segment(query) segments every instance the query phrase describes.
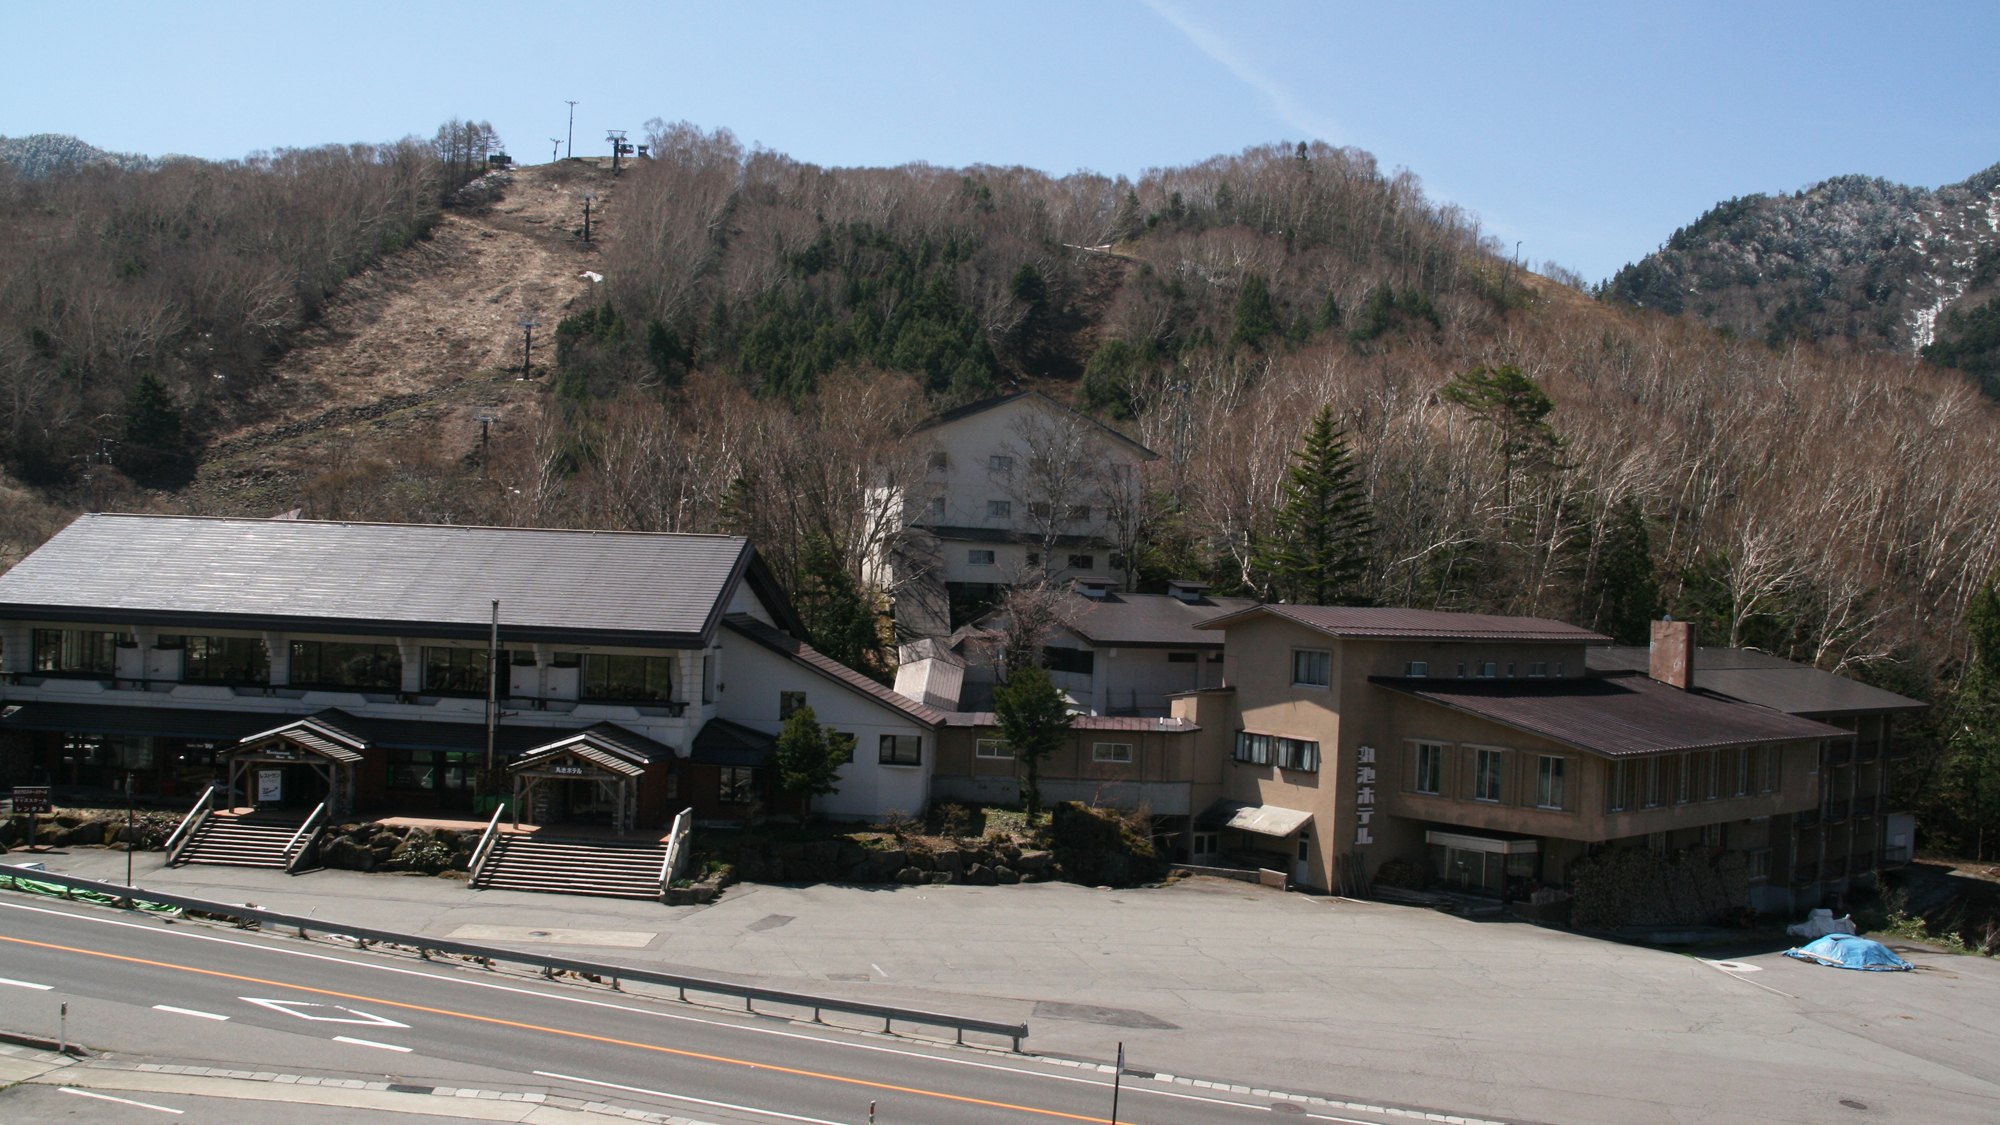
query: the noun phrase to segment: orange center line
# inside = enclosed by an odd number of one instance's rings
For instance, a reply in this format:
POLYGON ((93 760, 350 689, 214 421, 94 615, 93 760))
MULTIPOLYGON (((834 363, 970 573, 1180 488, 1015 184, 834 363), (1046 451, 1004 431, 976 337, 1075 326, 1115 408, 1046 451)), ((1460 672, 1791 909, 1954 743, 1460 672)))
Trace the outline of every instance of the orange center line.
POLYGON ((688 1058, 786 1074, 885 1091, 912 1094, 980 1106, 1101 1125, 1114 1125, 1109 1119, 1062 1112, 941 1092, 679 1049, 480 1015, 176 964, 0 935, 0 941, 231 980, 393 1007, 401 1009, 613 1045, 623 1046, 688 1058))

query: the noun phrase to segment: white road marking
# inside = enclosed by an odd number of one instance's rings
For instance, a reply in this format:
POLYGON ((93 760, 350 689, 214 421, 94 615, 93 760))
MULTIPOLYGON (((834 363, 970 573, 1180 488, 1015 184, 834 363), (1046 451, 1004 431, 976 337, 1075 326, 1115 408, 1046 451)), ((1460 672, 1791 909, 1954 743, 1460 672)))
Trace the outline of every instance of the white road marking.
POLYGON ((347 1007, 312 1002, 271 1000, 248 997, 238 997, 243 1001, 314 1022, 328 1022, 405 1029, 410 1025, 347 1007), (327 1009, 348 1014, 343 1016, 313 1014, 300 1009, 327 1009))
MULTIPOLYGON (((825 1037, 601 1001, 587 997, 514 986, 392 965, 355 961, 348 958, 175 929, 174 936, 311 959, 365 970, 419 977, 429 981, 461 985, 677 1021, 697 1023, 770 1036, 984 1070, 1004 1071, 1029 1078, 1109 1087, 1110 1078, 1094 1078, 825 1037)), ((0 906, 73 920, 142 930, 158 935, 164 927, 1 901, 0 906)), ((1246 1103, 1151 1087, 1127 1086, 1127 1091, 1242 1108, 1246 1103)), ((1325 1120, 1345 1121, 1350 1119, 1308 1114, 1325 1120)), ((1774 992, 1780 991, 1755 981, 1745 981, 1774 992)))
POLYGON ((409 1053, 413 1050, 407 1047, 345 1036, 334 1036, 334 1041, 403 1053, 409 1053))
POLYGON ((217 1021, 228 1021, 228 1016, 167 1005, 154 1005, 153 1009, 162 1011, 217 1021))
POLYGON ((880 964, 871 963, 871 967, 875 970, 877 974, 885 978, 889 976, 879 965, 880 964))
POLYGON ((60 1093, 87 1097, 179 1115, 184 1114, 183 1110, 115 1097, 93 1091, 69 1087, 57 1087, 60 1093))
POLYGON ((689 1102, 716 1108, 720 1108, 818 1125, 843 1125, 836 1122, 687 1096, 542 1071, 535 1071, 535 1075, 651 1096, 689 1102))
POLYGON ((53 986, 0 977, 0 985, 6 985, 35 990, 46 991, 51 990, 53 986))

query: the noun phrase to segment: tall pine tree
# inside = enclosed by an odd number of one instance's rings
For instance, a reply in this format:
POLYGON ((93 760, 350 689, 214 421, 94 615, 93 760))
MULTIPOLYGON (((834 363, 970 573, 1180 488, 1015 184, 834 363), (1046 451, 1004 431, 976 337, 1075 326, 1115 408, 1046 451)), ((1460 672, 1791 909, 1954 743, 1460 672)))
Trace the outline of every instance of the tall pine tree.
POLYGON ((1335 424, 1331 406, 1317 414, 1288 474, 1285 499, 1276 514, 1274 534, 1258 547, 1251 562, 1268 597, 1300 604, 1339 605, 1369 604, 1363 588, 1368 574, 1375 523, 1346 434, 1335 424))

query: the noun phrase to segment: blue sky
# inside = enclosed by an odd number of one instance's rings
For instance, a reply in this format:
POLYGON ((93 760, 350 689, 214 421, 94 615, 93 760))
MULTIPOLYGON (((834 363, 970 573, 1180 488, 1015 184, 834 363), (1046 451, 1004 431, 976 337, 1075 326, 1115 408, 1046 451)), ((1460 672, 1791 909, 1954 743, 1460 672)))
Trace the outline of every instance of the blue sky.
POLYGON ((490 120, 519 159, 546 159, 575 98, 577 152, 602 152, 605 128, 637 129, 651 116, 730 128, 746 140, 822 164, 989 163, 1131 175, 1265 142, 1315 137, 1372 151, 1385 168, 1407 167, 1533 263, 1553 259, 1598 280, 1645 253, 1717 200, 1754 191, 1780 192, 1850 171, 1936 187, 2000 162, 2000 3, 1216 3, 1203 0, 1020 0, 1008 3, 597 2, 345 3, 14 4, 4 17, 11 49, 0 79, 0 135, 66 131, 107 149, 227 158, 264 148, 427 134, 454 113, 490 120))

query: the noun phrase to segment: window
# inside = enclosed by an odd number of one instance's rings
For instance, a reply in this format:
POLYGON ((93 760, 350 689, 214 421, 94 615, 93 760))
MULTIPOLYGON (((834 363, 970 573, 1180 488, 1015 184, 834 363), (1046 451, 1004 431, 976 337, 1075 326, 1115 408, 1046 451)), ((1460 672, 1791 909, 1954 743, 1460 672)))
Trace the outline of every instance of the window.
POLYGON ((1657 808, 1662 802, 1662 757, 1655 756, 1645 760, 1642 767, 1643 775, 1641 779, 1643 808, 1657 808))
POLYGON ((416 789, 436 792, 469 793, 474 784, 474 775, 484 752, 410 750, 389 752, 390 787, 401 789, 416 789))
POLYGON ((1051 519, 1052 509, 1048 503, 1035 502, 1029 504, 1029 513, 1033 519, 1045 521, 1051 519))
POLYGON ((946 502, 944 497, 939 496, 930 498, 927 509, 927 516, 934 520, 941 520, 945 517, 946 502))
POLYGON ((1498 675, 1498 667, 1497 663, 1489 662, 1478 665, 1477 676, 1481 678, 1496 678, 1498 675))
POLYGON ((1545 662, 1534 662, 1529 665, 1528 675, 1531 677, 1546 677, 1548 674, 1548 664, 1545 662))
POLYGON ((1456 677, 1462 679, 1467 677, 1467 665, 1461 661, 1457 666, 1456 677))
POLYGON ((1120 506, 1107 506, 1104 511, 1103 519, 1107 522, 1117 524, 1124 524, 1128 518, 1128 510, 1120 506))
POLYGON ((976 741, 975 756, 981 759, 1012 759, 1014 755, 1009 744, 999 739, 980 739, 976 741))
POLYGON ((949 467, 949 459, 948 454, 942 451, 933 451, 928 456, 927 464, 930 471, 943 471, 949 467))
POLYGON ((1606 807, 1608 812, 1622 812, 1628 807, 1630 778, 1629 763, 1622 761, 1615 761, 1609 764, 1606 807))
POLYGON ((787 719, 795 712, 807 707, 807 693, 802 691, 780 691, 779 716, 781 722, 787 719))
POLYGON ((715 673, 716 659, 713 654, 703 655, 701 668, 702 686, 701 701, 705 704, 713 703, 715 699, 715 673))
POLYGON ((921 764, 921 748, 922 740, 920 735, 881 735, 879 746, 879 760, 880 764, 916 766, 921 764))
POLYGON ((1712 823, 1703 826, 1703 845, 1710 848, 1722 848, 1724 840, 1723 825, 1719 823, 1712 823))
POLYGON ((1069 507, 1067 514, 1069 521, 1089 521, 1091 509, 1088 505, 1075 505, 1069 507))
POLYGON ((1014 465, 1014 459, 1010 456, 994 455, 989 458, 989 470, 996 473, 1012 473, 1014 465))
POLYGON ((1241 762, 1260 765, 1271 764, 1274 739, 1267 735, 1238 731, 1234 760, 1241 762))
POLYGON ((1197 663, 1197 654, 1192 652, 1169 652, 1166 658, 1169 663, 1197 663))
POLYGON ((1753 751, 1747 748, 1731 752, 1734 768, 1730 771, 1733 776, 1733 794, 1740 797, 1748 795, 1751 791, 1751 774, 1753 751))
POLYGON ((1086 554, 1073 554, 1068 557, 1068 568, 1078 570, 1094 570, 1094 556, 1086 554))
POLYGON ((1780 785, 1781 752, 1779 747, 1774 746, 1765 748, 1765 760, 1760 792, 1769 793, 1779 791, 1780 785))
POLYGON ((1191 854, 1197 857, 1212 855, 1219 851, 1219 833, 1192 833, 1191 854))
POLYGON ((460 649, 427 647, 423 649, 424 667, 423 688, 428 691, 485 695, 488 689, 488 652, 483 649, 460 649))
POLYGON ((995 565, 995 551, 990 549, 969 549, 967 553, 967 565, 995 565))
POLYGON ((1415 678, 1424 678, 1428 676, 1428 665, 1426 661, 1411 661, 1406 664, 1406 677, 1415 678))
POLYGON ((1044 664, 1048 671, 1084 675, 1094 675, 1094 650, 1053 646, 1046 646, 1044 650, 1044 664))
POLYGON ((1692 754, 1682 754, 1679 759, 1678 782, 1676 792, 1676 803, 1687 803, 1691 800, 1693 769, 1692 754))
MULTIPOLYGON (((269 681, 269 651, 260 638, 187 636, 174 639, 183 650, 182 678, 187 681, 233 684, 263 684, 269 681)), ((160 648, 172 647, 167 637, 160 637, 160 648)))
POLYGON ((1093 762, 1114 763, 1130 763, 1133 759, 1131 745, 1122 743, 1094 743, 1092 749, 1092 758, 1093 762))
POLYGON ((1011 514, 1011 502, 999 500, 989 500, 987 504, 987 518, 997 519, 1009 518, 1011 514))
POLYGON ((1699 767, 1698 783, 1702 800, 1714 800, 1723 796, 1722 786, 1723 778, 1721 770, 1721 753, 1716 751, 1701 752, 1696 757, 1699 767))
POLYGON ((292 640, 290 644, 290 680, 293 685, 349 689, 401 690, 402 664, 399 649, 394 645, 351 642, 292 640))
POLYGON ((120 634, 114 632, 36 629, 33 633, 33 669, 38 672, 89 673, 111 675, 115 673, 115 654, 120 634))
POLYGON ((1415 774, 1413 787, 1416 792, 1429 795, 1441 795, 1444 770, 1445 746, 1439 743, 1416 743, 1415 748, 1415 774))
POLYGON ((1542 755, 1538 758, 1536 807, 1546 809, 1558 809, 1564 808, 1566 760, 1559 756, 1542 755))
POLYGON ((586 654, 583 661, 582 694, 585 699, 637 701, 662 701, 671 699, 671 672, 675 658, 608 654, 586 654))
POLYGON ((1554 676, 1561 677, 1565 675, 1565 662, 1561 661, 1556 661, 1554 669, 1554 676))
POLYGON ((1514 678, 1516 675, 1516 663, 1509 662, 1507 665, 1507 670, 1506 674, 1508 678, 1514 678))
POLYGON ((1327 687, 1330 683, 1330 652, 1318 650, 1295 650, 1293 656, 1293 685, 1327 687))
POLYGON ((1502 798, 1502 788, 1504 751, 1477 748, 1474 759, 1473 798, 1478 801, 1499 802, 1502 798))
POLYGON ((757 791, 758 771, 757 767, 723 766, 719 768, 719 785, 718 800, 724 804, 746 804, 752 801, 757 791))
POLYGON ((1746 855, 1749 880, 1769 880, 1771 864, 1771 849, 1766 847, 1749 850, 1746 855))
POLYGON ((1286 738, 1276 738, 1274 748, 1279 768, 1297 771, 1316 772, 1319 764, 1319 744, 1315 741, 1286 738))

